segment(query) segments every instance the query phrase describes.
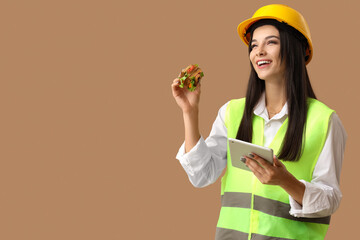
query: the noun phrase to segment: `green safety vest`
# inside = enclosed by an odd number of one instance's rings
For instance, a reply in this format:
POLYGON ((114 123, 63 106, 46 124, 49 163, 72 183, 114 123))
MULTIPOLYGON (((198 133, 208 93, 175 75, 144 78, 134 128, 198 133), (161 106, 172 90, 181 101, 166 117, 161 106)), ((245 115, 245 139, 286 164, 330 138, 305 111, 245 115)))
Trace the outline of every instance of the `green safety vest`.
MULTIPOLYGON (((262 184, 250 170, 245 170, 238 168, 232 166, 228 144, 227 155, 227 170, 221 180, 221 209, 216 231, 216 240, 244 240, 284 240, 290 239, 309 240, 313 240, 324 239, 330 222, 330 216, 318 218, 305 218, 290 216, 289 194, 279 186, 262 184)), ((297 179, 302 179, 309 182, 312 180, 312 174, 318 158, 321 152, 327 136, 329 118, 334 111, 322 103, 312 98, 308 98, 308 109, 303 146, 303 152, 301 158, 297 162, 283 161, 283 162, 289 172, 293 174, 297 179)), ((245 105, 245 98, 230 101, 226 109, 225 124, 227 128, 228 138, 236 138, 237 133, 242 117, 245 105)), ((254 114, 253 123, 253 128, 252 143, 263 146, 264 126, 264 119, 254 114)), ((273 140, 268 147, 274 149, 274 154, 278 154, 281 149, 281 144, 285 136, 288 124, 288 118, 286 118, 273 140)))

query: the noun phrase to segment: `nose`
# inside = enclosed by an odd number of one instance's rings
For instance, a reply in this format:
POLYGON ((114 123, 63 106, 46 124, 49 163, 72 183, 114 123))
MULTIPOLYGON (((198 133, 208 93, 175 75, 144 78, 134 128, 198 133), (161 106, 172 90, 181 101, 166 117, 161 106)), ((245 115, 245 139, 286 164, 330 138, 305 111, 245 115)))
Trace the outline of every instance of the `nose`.
POLYGON ((262 56, 266 55, 266 52, 262 44, 259 44, 256 54, 258 56, 262 56))

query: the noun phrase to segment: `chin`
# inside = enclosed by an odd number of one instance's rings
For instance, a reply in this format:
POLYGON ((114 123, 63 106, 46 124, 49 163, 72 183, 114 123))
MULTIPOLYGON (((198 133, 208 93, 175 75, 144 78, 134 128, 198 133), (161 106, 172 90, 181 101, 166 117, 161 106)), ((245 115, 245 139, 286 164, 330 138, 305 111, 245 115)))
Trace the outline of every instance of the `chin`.
POLYGON ((275 78, 275 79, 279 77, 279 75, 278 74, 274 74, 274 72, 272 71, 259 71, 258 73, 257 71, 257 75, 261 80, 265 80, 275 78))
POLYGON ((257 74, 258 78, 262 80, 266 80, 266 79, 268 76, 264 74, 257 74))
POLYGON ((257 74, 258 78, 262 80, 264 80, 264 76, 257 74))

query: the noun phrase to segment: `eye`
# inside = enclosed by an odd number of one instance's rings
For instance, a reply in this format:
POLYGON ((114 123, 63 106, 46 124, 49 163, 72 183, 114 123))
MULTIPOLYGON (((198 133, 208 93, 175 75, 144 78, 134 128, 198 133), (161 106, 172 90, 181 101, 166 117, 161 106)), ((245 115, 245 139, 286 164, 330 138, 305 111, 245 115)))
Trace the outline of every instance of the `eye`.
POLYGON ((277 41, 271 40, 267 42, 269 43, 267 44, 277 44, 277 41))
POLYGON ((251 50, 252 49, 257 46, 256 44, 252 44, 251 46, 251 50))

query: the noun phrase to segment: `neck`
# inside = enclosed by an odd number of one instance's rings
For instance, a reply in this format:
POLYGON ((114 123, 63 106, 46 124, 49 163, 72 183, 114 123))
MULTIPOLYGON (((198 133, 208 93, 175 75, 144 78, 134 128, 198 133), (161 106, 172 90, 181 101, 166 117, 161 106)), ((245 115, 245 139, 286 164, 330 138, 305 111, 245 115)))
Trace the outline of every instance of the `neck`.
POLYGON ((282 108, 286 102, 287 98, 286 97, 286 90, 284 81, 274 82, 269 82, 265 81, 265 87, 266 105, 268 112, 271 112, 273 116, 274 115, 279 112, 280 112, 282 108))

